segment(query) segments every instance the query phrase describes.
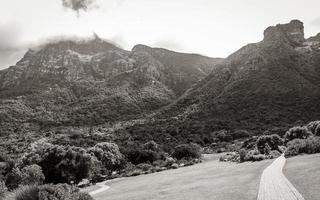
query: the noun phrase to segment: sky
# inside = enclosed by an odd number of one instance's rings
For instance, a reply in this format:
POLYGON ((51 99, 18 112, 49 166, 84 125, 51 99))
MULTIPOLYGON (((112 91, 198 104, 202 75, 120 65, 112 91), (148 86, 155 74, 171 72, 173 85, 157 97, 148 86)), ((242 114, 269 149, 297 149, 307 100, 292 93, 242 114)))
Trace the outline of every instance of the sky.
POLYGON ((246 44, 260 41, 263 37, 263 31, 269 26, 288 22, 293 19, 298 19, 304 22, 306 38, 320 32, 320 0, 314 0, 303 1, 299 0, 165 0, 0 0, 0 70, 16 63, 23 55, 28 48, 44 42, 48 39, 63 36, 89 37, 96 33, 102 38, 115 43, 125 49, 130 50, 135 44, 143 44, 155 47, 160 47, 181 52, 196 53, 212 57, 226 57, 246 44))

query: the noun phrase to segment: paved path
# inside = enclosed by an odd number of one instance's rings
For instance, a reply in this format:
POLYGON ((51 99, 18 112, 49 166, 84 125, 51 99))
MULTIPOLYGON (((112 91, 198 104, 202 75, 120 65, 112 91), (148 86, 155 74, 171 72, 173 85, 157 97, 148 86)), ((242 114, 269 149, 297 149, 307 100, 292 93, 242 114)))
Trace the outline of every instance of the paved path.
POLYGON ((97 183, 98 186, 100 186, 100 188, 96 190, 89 192, 90 196, 91 194, 92 196, 105 191, 109 189, 110 187, 106 185, 106 182, 108 181, 103 181, 105 182, 97 183))
POLYGON ((284 175, 282 171, 286 161, 285 157, 283 155, 278 158, 270 165, 263 171, 260 182, 260 186, 257 200, 305 200, 302 196, 288 180, 284 175))

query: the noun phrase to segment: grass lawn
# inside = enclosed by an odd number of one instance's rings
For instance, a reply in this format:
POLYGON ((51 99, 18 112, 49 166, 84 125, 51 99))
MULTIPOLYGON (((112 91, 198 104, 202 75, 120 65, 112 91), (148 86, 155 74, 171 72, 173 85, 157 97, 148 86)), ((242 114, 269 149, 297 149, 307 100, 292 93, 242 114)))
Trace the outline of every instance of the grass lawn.
POLYGON ((306 200, 320 200, 320 154, 314 154, 312 155, 305 155, 293 157, 288 159, 284 169, 284 173, 290 181, 302 195, 306 200))
POLYGON ((143 175, 135 177, 123 178, 111 180, 107 183, 111 188, 93 197, 97 200, 182 200, 206 200, 210 199, 225 200, 256 200, 259 186, 260 178, 262 171, 273 161, 270 160, 252 163, 247 162, 241 164, 220 162, 217 160, 218 156, 207 156, 203 163, 174 170, 163 171, 158 173, 143 175))
POLYGON ((79 189, 82 191, 80 192, 87 192, 87 193, 100 189, 98 188, 102 188, 98 185, 91 185, 91 186, 79 189))

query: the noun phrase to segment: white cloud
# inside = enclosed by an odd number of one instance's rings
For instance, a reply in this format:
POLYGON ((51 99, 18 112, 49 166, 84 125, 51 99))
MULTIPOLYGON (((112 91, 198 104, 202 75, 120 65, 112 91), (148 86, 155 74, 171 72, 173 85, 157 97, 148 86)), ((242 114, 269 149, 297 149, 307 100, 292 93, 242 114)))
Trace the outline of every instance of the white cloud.
MULTIPOLYGON (((16 43, 8 45, 19 49, 22 46, 44 40, 48 38, 63 35, 91 36, 94 31, 100 36, 119 43, 123 47, 129 51, 135 44, 144 44, 167 48, 172 50, 192 52, 214 57, 225 57, 246 44, 262 40, 264 29, 271 25, 288 22, 292 19, 299 19, 305 22, 306 37, 314 35, 320 31, 319 27, 315 23, 319 15, 320 0, 308 0, 308 3, 300 0, 224 0, 129 0, 95 0, 99 8, 81 13, 80 17, 76 16, 73 10, 64 8, 60 0, 0 0, 0 24, 8 24, 14 21, 19 25, 19 35, 16 43)), ((15 32, 13 27, 7 28, 15 32)), ((2 43, 4 39, 0 38, 2 43)))

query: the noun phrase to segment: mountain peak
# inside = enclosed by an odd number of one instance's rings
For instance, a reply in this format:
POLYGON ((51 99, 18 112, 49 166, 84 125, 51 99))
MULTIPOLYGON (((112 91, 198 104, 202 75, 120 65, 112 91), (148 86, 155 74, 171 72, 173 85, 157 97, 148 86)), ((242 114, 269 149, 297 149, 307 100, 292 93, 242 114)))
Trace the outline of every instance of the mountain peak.
POLYGON ((282 39, 286 39, 292 44, 296 46, 298 46, 302 44, 305 40, 304 35, 304 27, 303 22, 300 21, 295 19, 285 24, 279 24, 275 26, 271 26, 267 28, 264 32, 264 40, 262 41, 278 41, 282 39))

